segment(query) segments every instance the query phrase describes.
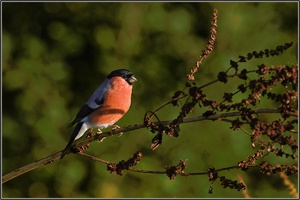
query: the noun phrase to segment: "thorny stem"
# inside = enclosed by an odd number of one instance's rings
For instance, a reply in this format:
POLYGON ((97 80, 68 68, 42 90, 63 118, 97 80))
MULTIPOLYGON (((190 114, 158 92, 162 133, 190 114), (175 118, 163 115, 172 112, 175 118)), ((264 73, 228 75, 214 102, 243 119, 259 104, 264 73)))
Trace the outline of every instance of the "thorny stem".
MULTIPOLYGON (((62 150, 51 155, 34 162, 24 166, 11 172, 7 174, 2 177, 2 184, 19 176, 23 174, 33 170, 41 166, 46 165, 52 163, 57 160, 60 160, 60 157, 62 153, 62 150)), ((75 148, 83 146, 93 141, 97 140, 102 139, 105 137, 107 137, 115 135, 121 132, 126 132, 143 128, 145 128, 145 124, 141 124, 137 125, 138 124, 134 125, 131 125, 123 128, 119 128, 115 130, 111 131, 104 132, 101 134, 88 138, 83 141, 76 144, 73 148, 75 148)), ((225 113, 212 115, 208 117, 199 116, 197 117, 188 118, 184 119, 182 123, 188 123, 206 120, 214 120, 226 117, 229 117, 240 116, 240 112, 234 112, 230 113, 225 113)), ((275 109, 261 109, 256 111, 256 113, 280 113, 275 109)), ((159 123, 164 124, 168 124, 173 120, 168 120, 170 121, 162 121, 159 123)), ((290 115, 294 117, 298 117, 298 113, 296 112, 294 113, 290 113, 290 115)))
MULTIPOLYGON (((146 170, 139 169, 137 168, 129 167, 129 169, 127 170, 140 173, 157 174, 166 174, 166 171, 162 171, 146 170)), ((106 164, 110 164, 111 163, 105 160, 101 159, 100 159, 91 155, 80 152, 79 155, 86 157, 98 162, 106 164)), ((186 172, 185 171, 184 176, 195 175, 207 175, 207 171, 203 172, 186 172)), ((240 167, 236 166, 229 166, 231 167, 226 167, 214 170, 218 172, 221 171, 222 171, 234 169, 238 169, 240 167)), ((255 166, 248 166, 251 167, 260 167, 257 165, 253 165, 255 166)))
MULTIPOLYGON (((190 95, 186 94, 183 94, 182 96, 175 98, 163 104, 153 111, 153 112, 150 116, 151 119, 153 115, 153 114, 157 113, 160 110, 166 106, 170 104, 175 100, 179 100, 184 98, 190 95)), ((208 86, 213 84, 217 82, 219 82, 219 80, 217 79, 215 80, 214 80, 201 86, 199 86, 199 89, 201 89, 208 86)), ((234 74, 230 75, 227 75, 228 78, 232 78, 237 77, 242 74, 234 74)), ((248 73, 252 73, 257 71, 255 70, 251 70, 253 71, 248 71, 248 73)))

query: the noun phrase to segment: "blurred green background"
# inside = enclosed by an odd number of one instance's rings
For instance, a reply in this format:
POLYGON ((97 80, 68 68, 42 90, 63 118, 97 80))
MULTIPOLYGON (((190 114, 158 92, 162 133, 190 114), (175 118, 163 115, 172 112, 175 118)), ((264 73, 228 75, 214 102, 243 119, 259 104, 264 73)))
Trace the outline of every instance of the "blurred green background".
MULTIPOLYGON (((2 33, 2 125, 2 174, 4 175, 20 167, 63 149, 69 139, 72 130, 66 128, 83 104, 111 71, 120 68, 129 68, 139 80, 134 86, 131 110, 116 124, 123 126, 142 123, 146 111, 153 110, 169 100, 175 91, 183 89, 186 81, 186 75, 195 64, 209 37, 210 26, 213 9, 217 8, 219 12, 216 43, 214 51, 204 62, 196 76, 196 82, 200 85, 216 79, 218 72, 229 68, 229 60, 238 60, 238 55, 244 55, 255 50, 273 49, 278 45, 293 41, 295 45, 279 57, 264 59, 252 60, 243 66, 250 70, 262 63, 269 65, 289 65, 297 63, 298 3, 167 3, 163 2, 133 3, 69 2, 53 3, 3 2, 2 7, 3 26, 2 33)), ((218 182, 213 184, 214 189, 213 194, 207 194, 210 185, 207 176, 177 177, 171 182, 166 175, 141 174, 128 171, 122 176, 110 174, 106 170, 106 165, 75 155, 68 155, 62 160, 39 168, 16 178, 2 185, 3 197, 85 197, 164 198, 169 197, 192 198, 243 197, 242 193, 234 190, 221 188, 218 182)), ((163 170, 166 165, 177 165, 180 159, 188 159, 186 172, 196 172, 205 171, 210 167, 220 168, 234 165, 254 153, 247 135, 240 131, 232 132, 228 123, 203 121, 197 123, 183 124, 179 138, 164 137, 162 145, 155 151, 150 150, 151 139, 155 136, 148 130, 144 129, 129 132, 120 137, 113 136, 100 143, 94 142, 86 152, 112 162, 129 159, 137 150, 144 154, 141 162, 135 167, 147 170, 163 170)), ((244 178, 251 197, 292 197, 280 177, 263 175, 256 170, 251 170, 247 173, 236 170, 219 173, 231 179, 237 179, 238 174, 244 178)), ((223 92, 234 92, 239 81, 234 79, 227 84, 216 83, 205 90, 209 98, 219 100, 223 92)), ((161 120, 172 120, 178 115, 179 107, 169 106, 158 113, 161 120)), ((269 159, 271 164, 284 163, 296 165, 297 161, 281 159, 274 156, 269 159)), ((202 115, 205 109, 196 108, 190 116, 202 115)), ((291 181, 298 187, 297 176, 290 176, 291 181)), ((273 107, 268 100, 265 108, 273 107)))

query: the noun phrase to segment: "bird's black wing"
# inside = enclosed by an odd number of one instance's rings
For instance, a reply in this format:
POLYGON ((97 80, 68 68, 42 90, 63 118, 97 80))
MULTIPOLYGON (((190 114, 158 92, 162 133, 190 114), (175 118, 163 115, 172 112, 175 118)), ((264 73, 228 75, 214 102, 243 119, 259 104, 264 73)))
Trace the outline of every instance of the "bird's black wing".
POLYGON ((92 108, 86 104, 83 106, 77 114, 75 118, 68 126, 68 127, 72 127, 75 124, 79 122, 84 118, 94 111, 94 110, 98 109, 98 108, 103 106, 104 98, 103 96, 101 99, 95 99, 95 103, 99 105, 97 108, 92 108))

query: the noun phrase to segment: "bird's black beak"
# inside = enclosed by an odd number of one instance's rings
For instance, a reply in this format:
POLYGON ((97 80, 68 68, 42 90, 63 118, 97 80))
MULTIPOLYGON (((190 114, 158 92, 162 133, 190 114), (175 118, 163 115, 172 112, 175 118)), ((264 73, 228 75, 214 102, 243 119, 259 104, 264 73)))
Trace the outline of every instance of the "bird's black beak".
POLYGON ((131 84, 137 81, 137 79, 133 74, 132 76, 128 78, 128 82, 131 84))

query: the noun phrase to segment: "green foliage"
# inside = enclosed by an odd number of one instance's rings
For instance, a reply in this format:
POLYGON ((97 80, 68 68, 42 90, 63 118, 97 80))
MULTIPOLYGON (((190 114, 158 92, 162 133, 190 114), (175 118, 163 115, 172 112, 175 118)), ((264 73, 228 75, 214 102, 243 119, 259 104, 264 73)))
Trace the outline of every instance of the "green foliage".
MULTIPOLYGON (((53 2, 17 2, 3 2, 2 7, 2 94, 3 122, 2 133, 2 175, 6 174, 20 167, 63 149, 72 131, 66 128, 82 105, 103 80, 108 73, 117 68, 127 68, 133 72, 138 80, 133 89, 132 104, 130 111, 118 122, 119 127, 142 123, 145 112, 155 109, 170 99, 175 91, 183 89, 187 80, 186 75, 198 59, 208 40, 211 17, 214 8, 218 8, 219 14, 215 49, 204 62, 195 76, 199 83, 204 84, 216 79, 219 71, 225 71, 230 65, 230 60, 237 60, 238 56, 256 50, 271 48, 292 41, 297 43, 297 3, 154 3, 150 3, 53 2)), ((213 194, 207 194, 210 183, 207 176, 177 177, 172 181, 165 175, 142 174, 126 171, 122 177, 108 173, 104 165, 77 155, 69 155, 62 160, 37 169, 14 179, 2 185, 3 197, 19 198, 26 197, 75 197, 119 197, 130 198, 187 197, 191 198, 220 197, 234 198, 243 197, 241 192, 223 189, 216 185, 213 194)), ((230 123, 204 121, 182 125, 180 138, 165 138, 163 144, 155 151, 150 150, 151 139, 155 136, 148 129, 140 129, 119 137, 109 137, 101 143, 93 142, 87 152, 114 163, 130 158, 137 151, 143 152, 143 160, 136 168, 150 170, 162 170, 169 165, 177 165, 180 159, 188 159, 186 171, 205 171, 210 167, 220 168, 237 164, 237 160, 244 160, 246 155, 250 155, 247 136, 241 132, 229 131, 230 123)), ((287 188, 278 176, 263 176, 258 173, 240 173, 245 179, 251 197, 271 197, 283 198, 291 197, 287 188)), ((283 65, 297 63, 297 44, 281 56, 264 59, 264 64, 283 65)), ((215 99, 221 98, 219 90, 236 91, 237 84, 232 83, 224 88, 221 82, 211 86, 206 94, 215 99)), ((173 109, 160 112, 161 121, 176 118, 181 108, 173 109)), ((253 70, 262 60, 245 63, 249 70, 253 70)), ((200 116, 204 111, 199 108, 189 116, 200 116)), ((297 177, 289 177, 292 181, 297 183, 297 177)))

